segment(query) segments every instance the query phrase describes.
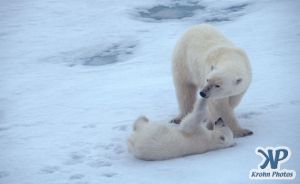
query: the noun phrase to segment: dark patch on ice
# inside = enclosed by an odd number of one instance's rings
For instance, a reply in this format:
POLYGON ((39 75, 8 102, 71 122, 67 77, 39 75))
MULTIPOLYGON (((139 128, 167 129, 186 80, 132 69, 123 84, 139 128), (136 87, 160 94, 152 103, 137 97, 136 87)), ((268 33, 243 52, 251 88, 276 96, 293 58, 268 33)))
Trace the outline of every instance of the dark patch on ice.
POLYGON ((243 15, 242 12, 249 4, 245 3, 244 4, 240 4, 234 5, 218 10, 216 10, 212 11, 212 16, 204 20, 204 22, 212 23, 221 22, 231 21, 235 18, 240 16, 243 15))
POLYGON ((263 113, 257 112, 246 112, 248 113, 243 113, 237 116, 240 118, 243 119, 249 119, 253 118, 253 116, 261 115, 263 113))
POLYGON ((295 105, 300 105, 300 101, 294 100, 296 101, 291 101, 290 104, 295 105))
POLYGON ((155 21, 159 22, 163 20, 180 20, 184 18, 193 17, 199 22, 206 22, 211 23, 231 21, 235 18, 243 15, 243 11, 248 7, 249 3, 244 3, 234 4, 230 6, 226 7, 226 6, 216 8, 212 6, 210 8, 209 4, 200 4, 200 2, 194 1, 190 2, 178 1, 176 3, 172 2, 168 4, 161 4, 146 8, 138 8, 136 12, 136 17, 142 18, 143 21, 155 21))
POLYGON ((243 11, 249 4, 247 3, 243 3, 245 4, 238 4, 234 5, 224 8, 218 9, 214 9, 210 10, 208 18, 204 19, 204 22, 212 23, 221 22, 232 21, 233 19, 243 15, 243 11))
POLYGON ((130 55, 133 53, 133 49, 137 46, 133 45, 124 46, 120 45, 116 44, 117 45, 112 45, 112 46, 100 52, 96 53, 93 55, 82 58, 81 57, 82 63, 82 65, 93 66, 97 66, 111 64, 121 61, 121 57, 126 58, 126 56, 130 55))
POLYGON ((81 174, 74 174, 70 176, 69 179, 72 180, 79 180, 85 177, 85 175, 81 174))
POLYGON ((103 173, 102 176, 110 178, 115 176, 118 174, 114 172, 106 172, 108 173, 103 173))
POLYGON ((191 17, 194 15, 195 11, 201 9, 205 9, 205 7, 197 4, 198 3, 184 4, 179 4, 177 3, 173 5, 157 5, 153 7, 146 9, 142 10, 138 12, 139 16, 143 18, 147 18, 157 20, 177 19, 182 19, 187 17, 191 17))
POLYGON ((69 66, 71 67, 79 65, 88 66, 100 66, 112 64, 122 62, 128 60, 133 53, 137 46, 138 45, 134 42, 130 41, 123 41, 125 42, 116 43, 106 46, 101 45, 97 45, 93 47, 87 48, 83 48, 76 50, 72 51, 64 52, 57 56, 51 57, 49 57, 45 59, 44 60, 48 62, 59 63, 66 63, 68 67, 69 66))
POLYGON ((227 18, 212 18, 210 19, 206 19, 205 22, 212 23, 216 22, 220 22, 231 21, 231 19, 227 18))
POLYGON ((0 127, 0 131, 5 131, 10 129, 10 127, 0 127))
POLYGON ((6 171, 0 171, 0 179, 5 177, 9 176, 9 173, 6 171))
MULTIPOLYGON (((1 109, 0 110, 0 120, 4 120, 5 118, 5 111, 1 109)), ((1 99, 0 102, 1 104, 1 99)), ((1 108, 2 108, 2 107, 1 106, 1 108)))
POLYGON ((245 3, 246 4, 235 5, 225 8, 224 10, 231 12, 237 12, 242 10, 246 8, 249 4, 245 3))
POLYGON ((47 166, 43 168, 40 170, 41 173, 46 174, 52 174, 60 169, 58 166, 47 166))

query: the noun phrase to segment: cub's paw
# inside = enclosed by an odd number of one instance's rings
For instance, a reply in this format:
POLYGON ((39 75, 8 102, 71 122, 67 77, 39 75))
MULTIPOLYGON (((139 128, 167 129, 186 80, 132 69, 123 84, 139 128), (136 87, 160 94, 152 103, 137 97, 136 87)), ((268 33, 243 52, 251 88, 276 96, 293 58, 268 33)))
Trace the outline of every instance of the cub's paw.
POLYGON ((176 119, 172 119, 170 122, 170 123, 179 124, 181 123, 182 118, 174 118, 176 119))
POLYGON ((233 131, 234 135, 234 137, 243 137, 246 136, 251 135, 254 133, 250 130, 246 129, 237 129, 239 130, 233 131))

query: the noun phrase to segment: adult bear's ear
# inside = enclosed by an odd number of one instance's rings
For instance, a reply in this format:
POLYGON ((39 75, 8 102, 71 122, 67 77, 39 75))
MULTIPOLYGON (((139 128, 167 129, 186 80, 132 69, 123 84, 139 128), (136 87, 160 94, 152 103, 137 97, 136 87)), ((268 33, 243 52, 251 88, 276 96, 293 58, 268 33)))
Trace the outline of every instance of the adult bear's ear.
POLYGON ((240 84, 242 82, 242 78, 238 78, 237 80, 236 78, 236 85, 240 84))

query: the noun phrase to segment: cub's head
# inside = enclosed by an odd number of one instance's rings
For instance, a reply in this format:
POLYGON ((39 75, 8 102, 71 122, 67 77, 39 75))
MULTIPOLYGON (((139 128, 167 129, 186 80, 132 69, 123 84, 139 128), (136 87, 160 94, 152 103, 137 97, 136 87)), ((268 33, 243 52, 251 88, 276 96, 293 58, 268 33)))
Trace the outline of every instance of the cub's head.
POLYGON ((238 94, 243 87, 243 79, 236 74, 228 72, 229 71, 221 71, 215 70, 217 71, 211 71, 208 75, 205 82, 204 87, 200 92, 200 96, 204 98, 222 98, 238 94))
POLYGON ((213 131, 213 137, 215 144, 216 148, 224 148, 234 146, 235 144, 233 137, 233 134, 231 130, 225 123, 222 119, 223 118, 219 118, 214 124, 213 131))

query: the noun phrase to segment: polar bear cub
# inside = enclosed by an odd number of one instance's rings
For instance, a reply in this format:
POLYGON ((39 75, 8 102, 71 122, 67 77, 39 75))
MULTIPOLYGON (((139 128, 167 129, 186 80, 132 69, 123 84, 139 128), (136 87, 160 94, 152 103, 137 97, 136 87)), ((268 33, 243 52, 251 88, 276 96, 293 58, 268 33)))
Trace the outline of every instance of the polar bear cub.
POLYGON ((152 123, 145 117, 141 117, 136 120, 133 127, 134 131, 128 140, 128 149, 136 158, 146 160, 161 160, 173 158, 192 154, 196 154, 205 152, 216 149, 229 147, 234 145, 233 134, 230 128, 225 124, 220 117, 214 124, 212 130, 208 129, 207 124, 201 122, 206 114, 206 100, 204 99, 196 103, 193 112, 186 116, 183 120, 179 128, 165 124, 152 123))

